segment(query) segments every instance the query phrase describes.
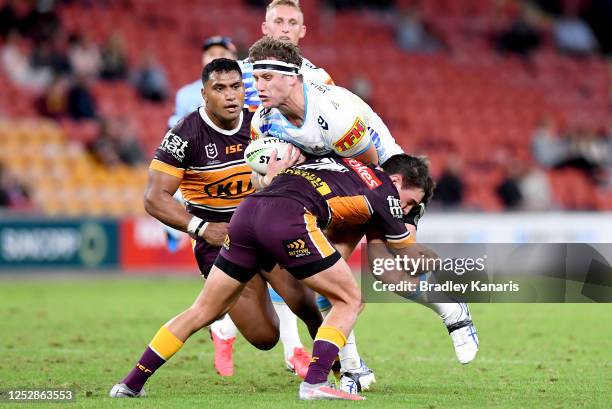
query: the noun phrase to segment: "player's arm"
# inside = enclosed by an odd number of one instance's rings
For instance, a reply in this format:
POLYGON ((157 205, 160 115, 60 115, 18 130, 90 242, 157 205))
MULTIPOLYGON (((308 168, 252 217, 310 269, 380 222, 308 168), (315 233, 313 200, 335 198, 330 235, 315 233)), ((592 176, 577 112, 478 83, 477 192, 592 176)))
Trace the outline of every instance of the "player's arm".
POLYGON ((330 134, 334 136, 331 142, 331 147, 336 154, 342 157, 350 157, 355 158, 366 164, 379 164, 377 151, 367 127, 365 120, 358 116, 351 115, 335 119, 333 127, 336 128, 331 130, 330 134))
POLYGON ((185 209, 185 207, 173 198, 174 193, 178 190, 182 179, 181 173, 171 174, 173 168, 169 165, 164 164, 158 160, 154 160, 149 170, 144 202, 145 209, 149 214, 165 224, 194 236, 199 236, 212 245, 219 246, 223 243, 224 238, 227 233, 227 223, 211 223, 205 222, 196 216, 190 215, 185 209))

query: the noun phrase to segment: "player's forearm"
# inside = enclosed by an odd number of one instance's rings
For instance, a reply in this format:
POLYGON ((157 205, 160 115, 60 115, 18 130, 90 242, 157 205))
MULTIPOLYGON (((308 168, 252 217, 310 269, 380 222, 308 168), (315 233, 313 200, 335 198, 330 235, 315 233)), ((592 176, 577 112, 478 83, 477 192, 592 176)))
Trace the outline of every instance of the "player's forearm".
POLYGON ((145 196, 144 206, 146 211, 152 216, 163 223, 180 231, 187 232, 188 224, 192 217, 179 202, 178 202, 167 192, 159 192, 155 193, 147 193, 145 196))

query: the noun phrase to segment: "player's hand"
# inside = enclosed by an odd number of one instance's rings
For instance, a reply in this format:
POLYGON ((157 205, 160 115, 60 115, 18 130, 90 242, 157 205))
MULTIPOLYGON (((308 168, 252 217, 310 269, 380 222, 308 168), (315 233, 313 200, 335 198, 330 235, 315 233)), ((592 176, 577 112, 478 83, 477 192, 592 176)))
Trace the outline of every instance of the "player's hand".
POLYGON ((424 214, 426 209, 424 203, 420 203, 417 205, 413 206, 408 213, 403 216, 403 222, 407 224, 413 225, 416 229, 419 221, 424 214))
POLYGON ((206 242, 213 246, 221 246, 223 243, 228 232, 228 228, 229 224, 224 222, 209 222, 206 228, 201 236, 206 242))
POLYGON ((274 177, 284 170, 299 163, 302 163, 305 159, 301 152, 299 148, 295 147, 294 145, 290 145, 287 150, 287 153, 283 159, 277 161, 277 149, 275 149, 271 152, 266 175, 266 182, 270 182, 274 177))

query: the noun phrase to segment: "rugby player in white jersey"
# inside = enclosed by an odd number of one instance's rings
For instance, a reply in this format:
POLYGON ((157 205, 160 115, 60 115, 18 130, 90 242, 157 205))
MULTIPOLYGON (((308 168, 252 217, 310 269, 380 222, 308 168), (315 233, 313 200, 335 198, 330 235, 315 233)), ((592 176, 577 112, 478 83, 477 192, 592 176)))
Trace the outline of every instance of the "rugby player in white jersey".
MULTIPOLYGON (((251 125, 251 138, 270 136, 280 138, 297 146, 305 153, 318 156, 328 154, 344 157, 354 157, 366 163, 377 163, 382 164, 392 156, 404 151, 398 146, 380 117, 362 100, 344 88, 316 83, 303 78, 299 73, 302 62, 298 47, 265 36, 252 46, 248 57, 253 63, 254 74, 257 88, 262 104, 254 114, 251 125)), ((475 358, 478 348, 478 340, 467 305, 450 301, 446 303, 431 303, 417 296, 414 300, 431 309, 439 315, 449 331, 458 361, 464 364, 470 362, 475 358)), ((344 234, 341 240, 331 237, 340 252, 346 257, 350 254, 360 239, 353 233, 344 234)), ((255 175, 256 185, 266 186, 280 170, 275 158, 271 157, 267 175, 255 175)), ((416 235, 416 225, 424 210, 424 206, 415 206, 404 220, 416 235)))
MULTIPOLYGON (((261 24, 262 34, 298 45, 300 40, 306 33, 303 15, 296 0, 274 0, 266 8, 265 20, 261 24)), ((285 362, 287 367, 303 378, 306 373, 310 359, 310 354, 304 347, 299 336, 296 317, 276 292, 270 288, 270 295, 280 322, 280 338, 283 345, 285 362)), ((218 373, 224 376, 233 374, 233 343, 238 331, 228 315, 224 318, 212 324, 210 329, 215 348, 215 367, 218 373)), ((175 110, 167 123, 170 129, 182 118, 202 106, 201 83, 199 79, 180 88, 177 94, 175 110)), ((206 40, 203 45, 202 62, 204 66, 216 58, 237 59, 237 50, 229 37, 215 36, 206 40)), ((254 111, 260 104, 253 77, 252 66, 247 59, 240 62, 245 90, 245 106, 254 111)), ((302 69, 303 75, 312 80, 329 84, 334 83, 326 71, 315 66, 307 60, 303 58, 302 69)), ((183 233, 166 226, 169 247, 172 251, 183 233)), ((354 347, 353 361, 361 362, 354 347)), ((177 192, 176 199, 181 201, 180 192, 177 192)), ((350 345, 355 345, 350 343, 346 351, 351 350, 350 345)), ((322 305, 328 310, 330 305, 322 305)), ((363 370, 370 371, 364 365, 363 370)))

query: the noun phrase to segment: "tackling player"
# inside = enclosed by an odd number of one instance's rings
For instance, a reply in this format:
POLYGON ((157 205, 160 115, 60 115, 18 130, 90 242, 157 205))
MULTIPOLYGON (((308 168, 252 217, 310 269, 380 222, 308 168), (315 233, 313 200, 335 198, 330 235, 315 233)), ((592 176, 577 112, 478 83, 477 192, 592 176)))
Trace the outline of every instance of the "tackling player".
MULTIPOLYGON (((201 274, 207 275, 227 233, 227 225, 234 211, 242 199, 254 191, 250 181, 250 169, 244 162, 243 149, 249 142, 249 125, 252 113, 243 108, 244 92, 239 65, 235 60, 217 59, 205 66, 202 76, 202 95, 207 104, 183 119, 166 134, 150 166, 149 179, 145 197, 145 208, 153 216, 165 224, 190 234, 195 240, 194 252, 201 274), (187 209, 171 197, 180 187, 187 205, 187 209)), ((246 291, 229 314, 246 338, 260 349, 269 349, 278 341, 278 322, 268 295, 267 287, 261 279, 256 279, 247 286, 246 291), (253 314, 273 317, 263 323, 254 324, 253 314)), ((313 336, 321 322, 320 316, 313 297, 312 305, 303 307, 301 317, 306 323, 313 336)))
MULTIPOLYGON (((302 58, 297 47, 289 43, 265 37, 256 42, 249 51, 249 58, 252 62, 258 91, 262 104, 255 113, 251 125, 252 139, 267 136, 277 137, 295 145, 305 152, 312 155, 336 154, 342 157, 354 157, 366 163, 379 163, 384 165, 392 156, 404 152, 397 144, 381 119, 365 102, 344 88, 316 83, 303 78, 300 74, 302 58)), ((471 362, 477 354, 478 344, 469 310, 465 304, 456 302, 432 303, 417 297, 415 301, 435 311, 441 318, 449 331, 458 360, 463 364, 471 362)), ((341 242, 331 239, 347 258, 362 236, 345 234, 341 242)), ((416 233, 416 223, 424 210, 424 206, 417 206, 405 218, 405 222, 413 225, 412 229, 416 233)), ((270 177, 261 175, 256 178, 256 188, 269 182, 270 177)), ((275 162, 271 159, 270 166, 275 167, 275 162)))
MULTIPOLYGON (((391 252, 417 257, 421 254, 401 218, 413 207, 430 199, 434 183, 427 174, 417 179, 413 178, 415 166, 428 171, 421 159, 397 154, 391 161, 388 173, 365 166, 355 159, 320 158, 286 169, 265 189, 244 199, 232 218, 228 235, 200 294, 192 306, 166 323, 155 335, 136 366, 123 382, 114 386, 111 391, 112 397, 133 397, 144 396, 143 385, 152 374, 178 351, 193 333, 209 324, 234 306, 235 301, 254 278, 264 276, 277 288, 273 279, 278 269, 271 270, 277 263, 286 268, 296 279, 329 299, 333 307, 316 334, 312 358, 306 377, 299 387, 299 397, 306 400, 325 399, 362 400, 359 395, 346 393, 332 388, 327 382, 328 374, 339 351, 343 347, 362 306, 360 294, 350 268, 322 233, 321 228, 345 219, 356 225, 367 225, 380 232, 391 252), (258 266, 268 272, 257 275, 258 266), (423 185, 411 185, 412 180, 423 185)), ((259 325, 267 317, 253 314, 254 324, 259 325)), ((289 294, 283 291, 284 299, 301 298, 301 294, 289 294)), ((418 281, 418 276, 405 278, 418 281)))

